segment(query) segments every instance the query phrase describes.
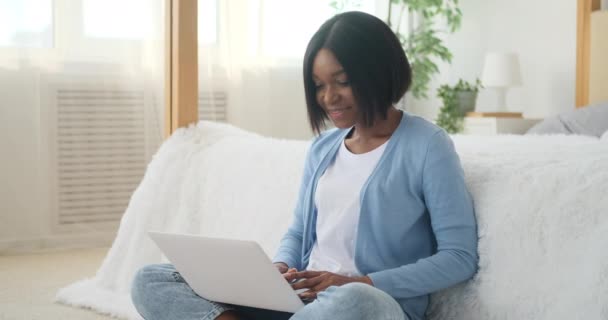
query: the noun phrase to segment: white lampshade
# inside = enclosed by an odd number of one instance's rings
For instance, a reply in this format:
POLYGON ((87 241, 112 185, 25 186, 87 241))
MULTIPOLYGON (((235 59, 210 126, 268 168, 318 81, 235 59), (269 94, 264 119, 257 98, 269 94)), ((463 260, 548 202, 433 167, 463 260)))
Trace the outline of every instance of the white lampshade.
POLYGON ((520 67, 517 55, 513 53, 488 53, 485 58, 481 82, 486 87, 509 87, 521 85, 522 81, 520 71, 520 67))

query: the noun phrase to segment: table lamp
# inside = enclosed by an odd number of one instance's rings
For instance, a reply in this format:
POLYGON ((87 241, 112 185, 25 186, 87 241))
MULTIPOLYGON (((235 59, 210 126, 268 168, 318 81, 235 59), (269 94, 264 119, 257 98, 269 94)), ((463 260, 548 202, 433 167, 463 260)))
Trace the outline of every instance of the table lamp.
POLYGON ((519 86, 522 83, 518 58, 515 53, 486 53, 481 82, 485 88, 494 88, 497 96, 497 103, 496 107, 498 112, 506 112, 506 94, 509 87, 519 86))

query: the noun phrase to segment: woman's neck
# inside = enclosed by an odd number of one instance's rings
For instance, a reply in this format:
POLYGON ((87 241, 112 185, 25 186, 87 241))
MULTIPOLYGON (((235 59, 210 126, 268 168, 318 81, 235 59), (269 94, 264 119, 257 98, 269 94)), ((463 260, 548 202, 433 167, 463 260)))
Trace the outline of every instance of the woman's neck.
POLYGON ((356 124, 349 137, 345 139, 346 148, 351 152, 357 154, 365 153, 373 150, 387 141, 398 127, 402 117, 402 112, 393 107, 388 110, 386 119, 382 119, 381 117, 377 117, 373 127, 367 127, 360 124, 356 124))
POLYGON ((378 115, 372 127, 367 127, 361 123, 357 123, 349 139, 357 140, 364 143, 378 139, 388 139, 399 126, 402 116, 402 112, 393 106, 391 106, 387 112, 387 118, 385 119, 378 115))

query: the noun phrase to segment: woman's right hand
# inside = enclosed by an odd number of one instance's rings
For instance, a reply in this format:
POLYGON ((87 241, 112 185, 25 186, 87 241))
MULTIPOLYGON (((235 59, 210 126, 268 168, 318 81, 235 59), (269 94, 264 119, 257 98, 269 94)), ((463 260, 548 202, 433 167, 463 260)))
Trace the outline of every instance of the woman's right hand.
POLYGON ((275 264, 273 265, 278 269, 280 273, 285 275, 286 274, 297 272, 297 269, 295 268, 289 268, 288 265, 282 262, 273 263, 275 264))
POLYGON ((279 271, 282 274, 286 273, 289 269, 287 264, 282 262, 277 262, 272 264, 274 264, 274 265, 279 271))

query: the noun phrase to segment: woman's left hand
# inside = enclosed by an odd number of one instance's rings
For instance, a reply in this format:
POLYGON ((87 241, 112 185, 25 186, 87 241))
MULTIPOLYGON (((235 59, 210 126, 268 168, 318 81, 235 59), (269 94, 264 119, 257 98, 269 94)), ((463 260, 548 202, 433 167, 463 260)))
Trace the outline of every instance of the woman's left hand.
POLYGON ((346 284, 346 283, 357 282, 365 283, 372 286, 373 284, 370 278, 366 276, 356 277, 350 277, 324 271, 301 271, 284 275, 287 281, 294 282, 291 287, 295 290, 304 289, 310 289, 299 294, 299 297, 304 300, 314 300, 319 292, 323 291, 331 286, 340 286, 346 284))

